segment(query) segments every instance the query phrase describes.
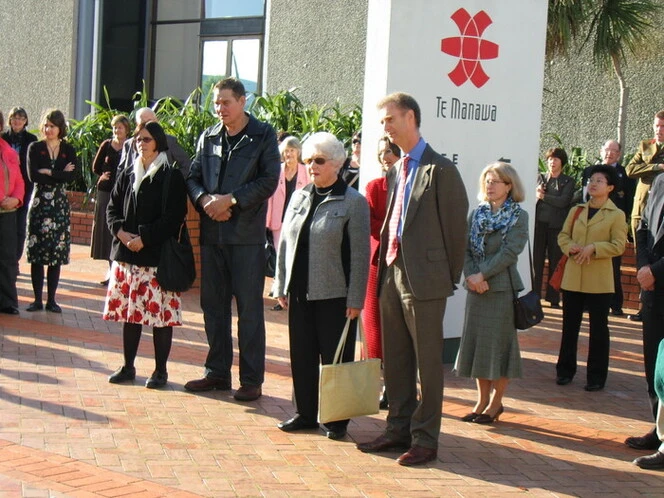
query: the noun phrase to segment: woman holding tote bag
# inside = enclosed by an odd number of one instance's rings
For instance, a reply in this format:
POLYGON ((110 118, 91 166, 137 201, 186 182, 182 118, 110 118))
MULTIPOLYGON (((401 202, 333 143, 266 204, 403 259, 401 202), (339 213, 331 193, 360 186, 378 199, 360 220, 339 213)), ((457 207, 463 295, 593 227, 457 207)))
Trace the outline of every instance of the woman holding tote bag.
MULTIPOLYGON (((343 145, 333 134, 322 132, 311 135, 303 145, 303 157, 313 183, 294 192, 286 210, 279 246, 274 290, 280 305, 288 310, 290 355, 297 415, 277 425, 285 432, 317 428, 319 373, 319 365, 332 363, 347 317, 356 321, 364 304, 369 264, 369 238, 370 234, 369 209, 366 199, 353 188, 349 188, 339 174, 346 155, 343 145)), ((345 437, 349 420, 340 420, 324 424, 327 438, 338 439, 345 437)), ((352 361, 354 356, 355 323, 353 323, 341 361, 352 361)))

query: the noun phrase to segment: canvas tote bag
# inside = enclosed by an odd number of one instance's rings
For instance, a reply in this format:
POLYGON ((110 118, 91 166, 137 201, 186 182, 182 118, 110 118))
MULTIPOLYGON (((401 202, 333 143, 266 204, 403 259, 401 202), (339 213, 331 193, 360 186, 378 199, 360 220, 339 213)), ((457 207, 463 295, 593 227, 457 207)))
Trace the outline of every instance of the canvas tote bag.
POLYGON ((377 358, 368 359, 367 347, 364 337, 361 317, 358 321, 358 331, 363 353, 362 360, 342 363, 341 359, 348 335, 351 320, 347 318, 332 364, 320 365, 318 417, 318 423, 324 423, 348 419, 359 416, 375 414, 379 412, 380 382, 380 368, 381 360, 377 358))

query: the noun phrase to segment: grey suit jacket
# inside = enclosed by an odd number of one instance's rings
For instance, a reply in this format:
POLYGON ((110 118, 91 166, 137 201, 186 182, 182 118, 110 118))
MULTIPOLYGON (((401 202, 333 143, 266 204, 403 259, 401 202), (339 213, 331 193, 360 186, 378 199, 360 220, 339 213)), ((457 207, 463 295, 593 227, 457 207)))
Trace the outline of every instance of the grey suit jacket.
MULTIPOLYGON (((480 271, 489 285, 489 292, 508 291, 514 290, 520 291, 525 288, 516 266, 518 259, 528 240, 528 213, 522 209, 517 221, 506 233, 504 239, 500 231, 493 232, 485 236, 485 259, 479 262, 474 261, 469 245, 466 250, 464 269, 465 278, 480 271)), ((474 211, 469 217, 470 224, 474 211)))
MULTIPOLYGON (((422 300, 441 299, 452 295, 461 276, 467 239, 467 224, 468 200, 465 187, 457 168, 447 159, 437 153, 427 144, 417 170, 402 230, 402 237, 400 249, 410 287, 416 299, 422 300)), ((388 245, 389 231, 389 220, 394 207, 397 173, 402 164, 401 160, 388 173, 388 205, 387 215, 381 231, 381 243, 378 281, 382 283, 386 267, 385 258, 388 245)))

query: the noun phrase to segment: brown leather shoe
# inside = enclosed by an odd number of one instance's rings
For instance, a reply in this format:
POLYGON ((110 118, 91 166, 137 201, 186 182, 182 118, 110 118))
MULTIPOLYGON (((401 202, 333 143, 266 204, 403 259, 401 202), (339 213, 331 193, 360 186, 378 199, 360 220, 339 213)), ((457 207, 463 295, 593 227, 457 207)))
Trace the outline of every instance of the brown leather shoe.
POLYGON ((657 450, 661 444, 661 442, 658 437, 654 429, 649 432, 643 436, 635 436, 629 437, 623 442, 628 446, 634 449, 641 450, 657 450))
POLYGON ((253 401, 258 399, 262 394, 262 389, 260 385, 243 385, 234 393, 234 398, 239 401, 253 401))
POLYGON ((654 454, 637 458, 632 462, 641 468, 646 469, 664 469, 664 454, 660 451, 654 452, 654 454))
POLYGON ((437 459, 437 448, 427 448, 416 445, 413 445, 407 452, 403 454, 397 459, 397 463, 403 466, 412 466, 424 464, 437 459))
POLYGON ((200 392, 213 390, 215 389, 225 391, 231 390, 231 383, 230 379, 224 379, 209 377, 206 377, 188 382, 183 386, 187 391, 194 392, 200 392))
POLYGON ((357 444, 356 447, 361 451, 367 453, 374 453, 400 450, 410 447, 410 441, 403 441, 393 440, 384 435, 382 435, 371 441, 357 444))

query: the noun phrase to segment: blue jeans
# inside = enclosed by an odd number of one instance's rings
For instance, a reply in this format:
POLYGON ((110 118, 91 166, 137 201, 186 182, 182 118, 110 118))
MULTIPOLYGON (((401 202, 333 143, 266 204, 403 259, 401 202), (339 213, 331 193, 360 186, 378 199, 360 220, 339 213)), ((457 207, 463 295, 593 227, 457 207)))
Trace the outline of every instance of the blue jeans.
POLYGON ((230 379, 233 359, 233 349, 231 327, 232 315, 231 306, 233 296, 236 300, 238 319, 238 337, 240 384, 245 385, 260 385, 264 382, 265 362, 265 330, 263 300, 265 258, 263 245, 205 245, 201 246, 201 305, 204 315, 205 329, 210 349, 205 364, 206 377, 221 379, 230 379))

